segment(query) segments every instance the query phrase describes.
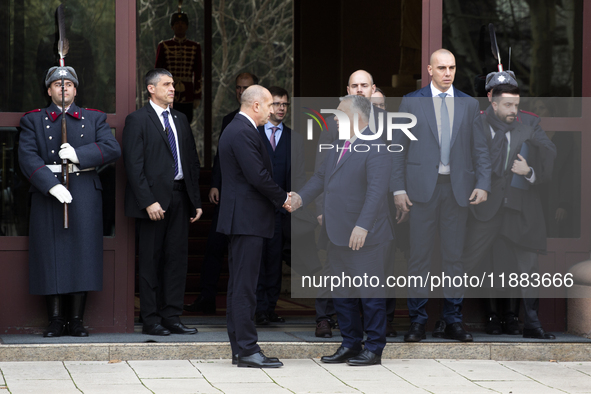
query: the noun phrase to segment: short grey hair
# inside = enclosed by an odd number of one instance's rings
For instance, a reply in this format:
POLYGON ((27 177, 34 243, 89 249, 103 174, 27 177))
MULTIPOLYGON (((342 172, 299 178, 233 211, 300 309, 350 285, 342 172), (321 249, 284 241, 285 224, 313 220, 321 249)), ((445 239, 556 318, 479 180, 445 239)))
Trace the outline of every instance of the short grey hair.
POLYGON ((151 96, 150 91, 149 93, 148 86, 151 85, 156 86, 160 80, 162 76, 163 75, 170 76, 168 77, 173 78, 172 74, 167 70, 162 68, 156 68, 147 72, 144 78, 144 81, 145 87, 149 97, 151 96))
POLYGON ((262 102, 264 100, 267 89, 260 85, 255 85, 250 86, 242 92, 240 103, 241 101, 241 106, 251 107, 256 101, 262 102))
POLYGON ((369 120, 372 105, 369 99, 363 96, 357 95, 346 95, 348 96, 341 97, 340 100, 342 102, 348 101, 350 103, 352 111, 359 113, 364 121, 368 122, 369 120))

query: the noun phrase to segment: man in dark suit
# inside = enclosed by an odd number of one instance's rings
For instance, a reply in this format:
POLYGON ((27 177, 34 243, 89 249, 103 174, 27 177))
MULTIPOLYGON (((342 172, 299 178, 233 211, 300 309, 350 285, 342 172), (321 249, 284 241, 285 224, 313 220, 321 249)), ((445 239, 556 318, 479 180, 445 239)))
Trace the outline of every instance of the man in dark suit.
MULTIPOLYGON (((219 213, 219 205, 222 181, 218 150, 215 155, 211 178, 211 188, 208 197, 210 202, 215 205, 207 241, 203 264, 201 265, 200 282, 201 294, 196 298, 192 304, 185 305, 184 309, 191 312, 202 312, 206 314, 216 314, 216 301, 217 287, 221 271, 223 255, 227 247, 227 236, 216 231, 219 213)), ((258 84, 258 77, 253 74, 245 72, 240 74, 236 77, 236 83, 235 90, 237 103, 240 104, 241 96, 245 89, 254 84, 258 84)), ((223 117, 220 137, 228 124, 232 121, 234 117, 239 111, 239 109, 235 110, 223 117)))
MULTIPOLYGON (((394 142, 404 146, 402 153, 393 155, 393 164, 390 188, 394 195, 398 219, 410 214, 410 231, 411 249, 407 275, 427 277, 436 233, 438 232, 441 240, 442 268, 448 276, 463 275, 461 259, 469 203, 475 205, 485 201, 490 190, 490 160, 487 146, 481 130, 478 102, 453 87, 456 65, 453 53, 441 48, 431 55, 428 71, 432 78, 430 85, 405 96, 398 111, 414 114, 417 118, 417 124, 411 130, 417 140, 412 142, 402 133, 394 134, 394 142)), ((443 317, 447 324, 445 337, 462 341, 472 341, 472 336, 463 329, 461 312, 463 297, 462 290, 445 288, 443 317)), ((403 339, 408 342, 416 342, 425 338, 425 325, 428 318, 425 308, 428 298, 426 288, 409 288, 408 306, 412 325, 403 339)))
POLYGON ((165 69, 153 69, 147 73, 144 80, 150 99, 148 104, 127 116, 123 134, 123 155, 128 180, 125 198, 125 215, 136 219, 139 236, 139 271, 140 311, 143 323, 142 333, 150 335, 195 334, 197 330, 183 325, 179 318, 182 312, 187 266, 189 222, 193 223, 199 219, 202 213, 198 180, 200 167, 194 139, 186 117, 181 113, 168 107, 174 100, 173 76, 165 69))
POLYGON ((276 209, 290 205, 290 199, 287 193, 274 182, 272 176, 273 168, 265 144, 256 127, 266 124, 273 109, 273 99, 268 90, 258 85, 252 85, 242 94, 240 111, 226 128, 219 142, 220 163, 222 172, 222 187, 225 191, 221 196, 219 217, 217 231, 229 235, 229 275, 227 297, 227 327, 233 358, 239 367, 279 367, 283 365, 279 360, 267 358, 262 352, 257 343, 258 338, 254 321, 256 302, 256 289, 265 238, 273 238, 276 209))
MULTIPOLYGON (((550 179, 553 167, 547 164, 534 169, 535 156, 546 156, 552 161, 556 155, 556 148, 543 131, 517 121, 519 114, 520 91, 516 85, 503 84, 493 87, 491 105, 482 115, 483 135, 486 139, 490 150, 493 172, 490 198, 482 204, 471 207, 463 257, 464 267, 469 270, 481 264, 484 258, 491 255, 493 250, 499 247, 495 242, 502 237, 509 250, 510 261, 516 261, 517 267, 498 267, 497 261, 492 268, 485 268, 487 272, 500 271, 515 271, 519 274, 525 273, 529 277, 538 271, 537 252, 546 251, 546 231, 541 202, 537 188, 527 186, 523 188, 514 187, 512 182, 514 175, 523 176, 529 185, 539 184, 550 179), (530 145, 527 159, 520 154, 523 144, 530 145)), ((538 318, 538 302, 536 288, 520 288, 524 299, 525 319, 524 338, 555 339, 554 335, 544 331, 538 318)))
MULTIPOLYGON (((298 193, 292 192, 292 209, 311 202, 322 193, 324 201, 322 227, 319 243, 328 245, 328 269, 332 277, 361 276, 384 278, 384 265, 393 236, 388 206, 388 185, 391 169, 391 158, 386 150, 376 148, 354 134, 354 113, 359 113, 359 127, 363 135, 371 135, 368 125, 372 103, 366 98, 355 94, 344 97, 337 109, 346 114, 350 121, 349 140, 337 143, 338 149, 330 150, 321 168, 298 193)), ((344 287, 333 290, 333 300, 338 316, 343 342, 334 355, 321 357, 321 361, 327 363, 347 363, 351 365, 372 365, 381 363, 381 355, 386 343, 386 301, 383 297, 385 293, 381 287, 362 287, 356 290, 344 287), (362 344, 364 331, 368 334, 362 351, 362 344), (360 303, 363 311, 363 320, 360 315, 360 303)), ((347 126, 339 124, 340 128, 347 126)))
MULTIPOLYGON (((332 337, 331 327, 334 323, 332 317, 335 313, 332 297, 325 293, 326 289, 321 289, 315 303, 317 326, 315 332, 316 337, 332 337)), ((371 74, 364 70, 357 70, 350 75, 347 84, 346 89, 348 95, 356 95, 370 99, 377 89, 371 74)), ((329 116, 326 120, 328 125, 327 129, 322 132, 318 141, 318 147, 322 144, 332 144, 338 137, 338 129, 335 119, 329 116)), ((383 119, 386 120, 385 109, 380 107, 376 106, 370 108, 369 127, 372 132, 377 132, 379 127, 378 118, 378 114, 383 113, 383 119)), ((319 149, 316 154, 314 171, 317 172, 322 166, 328 151, 319 149)), ((316 208, 317 220, 322 226, 323 198, 321 194, 316 200, 316 208)), ((388 322, 388 336, 396 336, 396 332, 388 322)), ((395 299, 391 297, 388 301, 388 305, 395 305, 395 299)))
MULTIPOLYGON (((294 189, 298 191, 305 181, 305 174, 303 164, 303 141, 300 135, 289 128, 283 122, 290 104, 288 92, 282 88, 273 86, 268 89, 273 98, 273 112, 265 125, 259 126, 258 130, 270 156, 273 168, 273 180, 284 190, 292 190, 292 147, 296 150, 295 154, 298 159, 294 161, 294 189)), ((255 317, 257 325, 267 325, 271 322, 285 322, 284 318, 277 315, 275 309, 281 289, 282 277, 282 267, 285 233, 285 226, 290 226, 289 213, 285 209, 281 208, 275 210, 275 231, 273 237, 264 241, 263 253, 257 287, 257 305, 255 317)))

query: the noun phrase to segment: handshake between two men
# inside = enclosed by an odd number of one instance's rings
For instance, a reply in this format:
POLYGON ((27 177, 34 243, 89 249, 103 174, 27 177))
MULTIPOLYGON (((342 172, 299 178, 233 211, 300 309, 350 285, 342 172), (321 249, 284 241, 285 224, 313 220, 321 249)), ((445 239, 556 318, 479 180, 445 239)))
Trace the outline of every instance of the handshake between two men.
MULTIPOLYGON (((355 226, 352 231, 349 241, 349 247, 353 250, 358 250, 362 248, 365 242, 368 231, 358 226, 355 226)), ((302 207, 303 203, 300 195, 293 191, 290 191, 288 195, 287 199, 283 206, 288 212, 292 213, 301 207, 302 207)))

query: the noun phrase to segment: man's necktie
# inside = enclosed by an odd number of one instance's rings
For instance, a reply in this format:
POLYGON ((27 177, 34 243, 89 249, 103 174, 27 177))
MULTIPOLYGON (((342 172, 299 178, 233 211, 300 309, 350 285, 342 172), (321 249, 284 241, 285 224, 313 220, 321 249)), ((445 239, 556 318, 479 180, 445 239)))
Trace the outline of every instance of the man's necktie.
POLYGON ((168 115, 169 115, 168 111, 163 111, 162 115, 164 119, 164 123, 168 139, 175 164, 175 177, 178 175, 179 169, 177 151, 176 147, 176 143, 174 133, 171 127, 168 119, 168 115))
POLYGON ((506 156, 504 168, 506 171, 508 164, 509 157, 510 151, 510 144, 508 142, 506 137, 505 136, 506 145, 507 143, 506 156))
POLYGON ((272 133, 270 137, 270 143, 272 147, 272 148, 274 152, 276 148, 276 144, 275 135, 276 131, 280 128, 278 127, 272 127, 270 128, 272 132, 272 133))
POLYGON ((441 123, 441 163, 446 166, 449 164, 450 150, 450 122, 448 109, 445 100, 447 93, 442 93, 438 95, 442 98, 441 109, 441 113, 440 117, 441 123))
POLYGON ((346 141, 343 148, 342 152, 337 162, 338 163, 349 149, 351 143, 350 141, 346 141))

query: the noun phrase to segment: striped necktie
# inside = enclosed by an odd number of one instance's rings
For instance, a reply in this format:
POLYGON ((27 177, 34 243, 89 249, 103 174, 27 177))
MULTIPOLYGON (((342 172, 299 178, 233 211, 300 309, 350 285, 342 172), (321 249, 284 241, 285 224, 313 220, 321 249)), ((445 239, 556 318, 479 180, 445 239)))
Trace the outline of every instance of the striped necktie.
POLYGON ((170 125, 168 117, 169 115, 168 111, 163 111, 162 115, 164 119, 164 123, 169 143, 174 160, 175 164, 175 179, 178 174, 179 170, 177 151, 175 137, 174 133, 170 125))

